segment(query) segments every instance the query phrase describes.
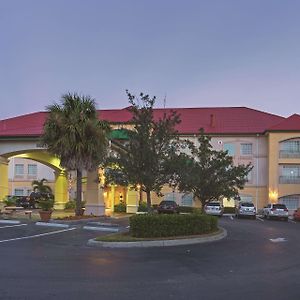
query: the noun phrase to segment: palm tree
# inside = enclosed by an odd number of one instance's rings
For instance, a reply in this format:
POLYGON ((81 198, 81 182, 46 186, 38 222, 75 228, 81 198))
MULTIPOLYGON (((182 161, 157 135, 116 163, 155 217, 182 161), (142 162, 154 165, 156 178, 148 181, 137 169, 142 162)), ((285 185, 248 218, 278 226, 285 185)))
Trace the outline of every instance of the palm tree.
POLYGON ((34 192, 38 192, 40 194, 48 194, 52 195, 52 190, 50 186, 43 184, 48 181, 44 178, 41 180, 36 180, 32 181, 32 185, 33 189, 34 192))
POLYGON ((55 103, 47 107, 48 117, 44 125, 44 132, 42 136, 42 144, 47 147, 49 152, 59 157, 61 166, 69 170, 76 170, 77 178, 76 215, 80 215, 81 209, 82 175, 83 170, 91 171, 97 169, 106 156, 106 151, 108 142, 107 135, 109 128, 108 124, 103 121, 99 121, 95 104, 95 100, 88 96, 81 96, 75 93, 67 93, 62 96, 61 105, 55 103))

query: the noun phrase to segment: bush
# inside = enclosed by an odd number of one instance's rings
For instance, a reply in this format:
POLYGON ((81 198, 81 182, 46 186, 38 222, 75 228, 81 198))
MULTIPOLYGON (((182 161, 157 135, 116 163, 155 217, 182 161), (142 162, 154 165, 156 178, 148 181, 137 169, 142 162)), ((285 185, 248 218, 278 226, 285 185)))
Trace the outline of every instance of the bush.
POLYGON ((147 207, 147 203, 146 202, 142 202, 142 204, 141 202, 138 208, 138 212, 147 212, 148 211, 147 207))
MULTIPOLYGON (((68 209, 70 210, 72 209, 73 211, 76 207, 76 200, 69 200, 65 205, 65 209, 68 210, 68 209)), ((81 207, 84 208, 86 203, 86 201, 82 201, 81 203, 81 207)))
POLYGON ((192 207, 186 206, 179 206, 178 210, 180 214, 181 213, 196 213, 201 212, 201 208, 192 207))
POLYGON ((7 206, 16 206, 18 198, 19 197, 13 196, 6 196, 3 200, 3 201, 6 207, 7 206))
POLYGON ((224 207, 224 213, 229 213, 234 214, 235 212, 235 207, 224 207))
POLYGON ((65 205, 65 209, 75 209, 76 205, 75 200, 72 200, 68 201, 65 205))
POLYGON ((199 214, 180 215, 174 214, 165 214, 161 215, 153 214, 149 214, 147 215, 135 215, 130 217, 130 232, 132 236, 141 238, 164 237, 194 235, 208 233, 216 231, 218 228, 218 219, 217 217, 199 214))
POLYGON ((116 212, 121 213, 126 212, 126 204, 124 202, 120 202, 120 203, 114 206, 114 212, 116 212))

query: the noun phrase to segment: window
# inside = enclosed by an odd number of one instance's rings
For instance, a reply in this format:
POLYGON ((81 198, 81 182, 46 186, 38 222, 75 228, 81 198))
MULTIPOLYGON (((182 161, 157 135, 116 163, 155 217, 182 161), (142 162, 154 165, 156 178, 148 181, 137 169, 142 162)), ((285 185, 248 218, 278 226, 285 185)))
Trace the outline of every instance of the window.
POLYGON ((187 194, 184 194, 181 199, 181 205, 184 206, 191 206, 189 207, 193 206, 193 194, 191 193, 187 194))
POLYGON ((35 164, 28 164, 28 175, 31 176, 36 176, 37 174, 37 165, 35 164))
POLYGON ((252 180, 252 169, 247 175, 247 176, 246 179, 247 177, 247 182, 251 182, 252 180))
POLYGON ((249 203, 253 202, 253 197, 250 195, 240 195, 240 202, 251 202, 249 203))
POLYGON ((300 205, 300 195, 289 195, 291 196, 287 196, 279 198, 279 202, 286 205, 286 207, 290 210, 296 210, 300 205))
POLYGON ((235 145, 231 143, 224 143, 224 151, 228 151, 228 155, 230 156, 234 156, 235 154, 235 145))
POLYGON ((298 139, 294 139, 296 140, 291 140, 285 141, 280 143, 280 157, 283 158, 299 158, 300 156, 300 140, 298 139))
POLYGON ((23 176, 24 174, 24 165, 22 164, 15 164, 15 175, 18 176, 23 176))
POLYGON ((24 194, 24 193, 23 189, 15 189, 14 191, 14 195, 17 196, 23 196, 24 194))
POLYGON ((300 165, 281 165, 280 168, 280 173, 279 182, 285 184, 296 184, 300 183, 300 165))
POLYGON ((252 155, 252 143, 242 143, 241 146, 241 155, 252 155))

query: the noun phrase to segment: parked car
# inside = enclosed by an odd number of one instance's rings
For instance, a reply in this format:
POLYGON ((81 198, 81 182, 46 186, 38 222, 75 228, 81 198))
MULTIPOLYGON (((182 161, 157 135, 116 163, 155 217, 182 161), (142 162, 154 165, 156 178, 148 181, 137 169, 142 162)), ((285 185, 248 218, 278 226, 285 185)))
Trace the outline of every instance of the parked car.
POLYGON ((174 201, 170 200, 164 200, 162 201, 161 201, 157 208, 158 213, 179 213, 179 208, 178 204, 174 201))
POLYGON ((272 218, 283 219, 286 221, 288 221, 288 210, 284 204, 268 204, 267 206, 263 208, 263 217, 268 219, 272 218))
POLYGON ((221 216, 223 215, 224 209, 220 202, 215 201, 207 203, 204 207, 204 211, 206 214, 218 216, 222 217, 221 216))
POLYGON ((300 208, 298 208, 298 209, 294 211, 293 216, 294 220, 299 221, 300 221, 300 208))
POLYGON ((34 199, 33 199, 29 196, 22 196, 24 197, 19 197, 16 201, 16 206, 20 206, 26 209, 27 208, 35 208, 36 203, 34 199))
POLYGON ((253 203, 251 202, 240 202, 235 208, 235 214, 237 218, 239 218, 243 216, 248 216, 254 219, 256 219, 256 209, 253 203))

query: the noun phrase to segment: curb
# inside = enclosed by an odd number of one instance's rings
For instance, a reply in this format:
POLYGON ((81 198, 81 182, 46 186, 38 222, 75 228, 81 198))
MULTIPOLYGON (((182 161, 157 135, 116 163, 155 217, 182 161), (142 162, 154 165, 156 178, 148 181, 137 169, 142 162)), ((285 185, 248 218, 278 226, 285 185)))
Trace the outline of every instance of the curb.
POLYGON ((67 224, 54 223, 42 222, 36 222, 35 225, 40 226, 54 227, 63 228, 68 228, 71 226, 67 224))
POLYGON ((0 220, 0 224, 20 224, 21 222, 22 221, 14 220, 0 220))
POLYGON ((227 230, 221 227, 218 228, 222 231, 219 233, 211 236, 194 238, 183 239, 163 240, 144 241, 130 242, 111 242, 97 241, 94 239, 90 239, 86 245, 96 247, 117 248, 130 248, 161 247, 176 246, 187 245, 198 244, 211 242, 221 240, 227 236, 227 230))
POLYGON ((83 229, 88 230, 100 231, 109 232, 115 232, 113 233, 119 232, 119 229, 117 228, 111 228, 103 227, 87 226, 83 226, 83 229))

